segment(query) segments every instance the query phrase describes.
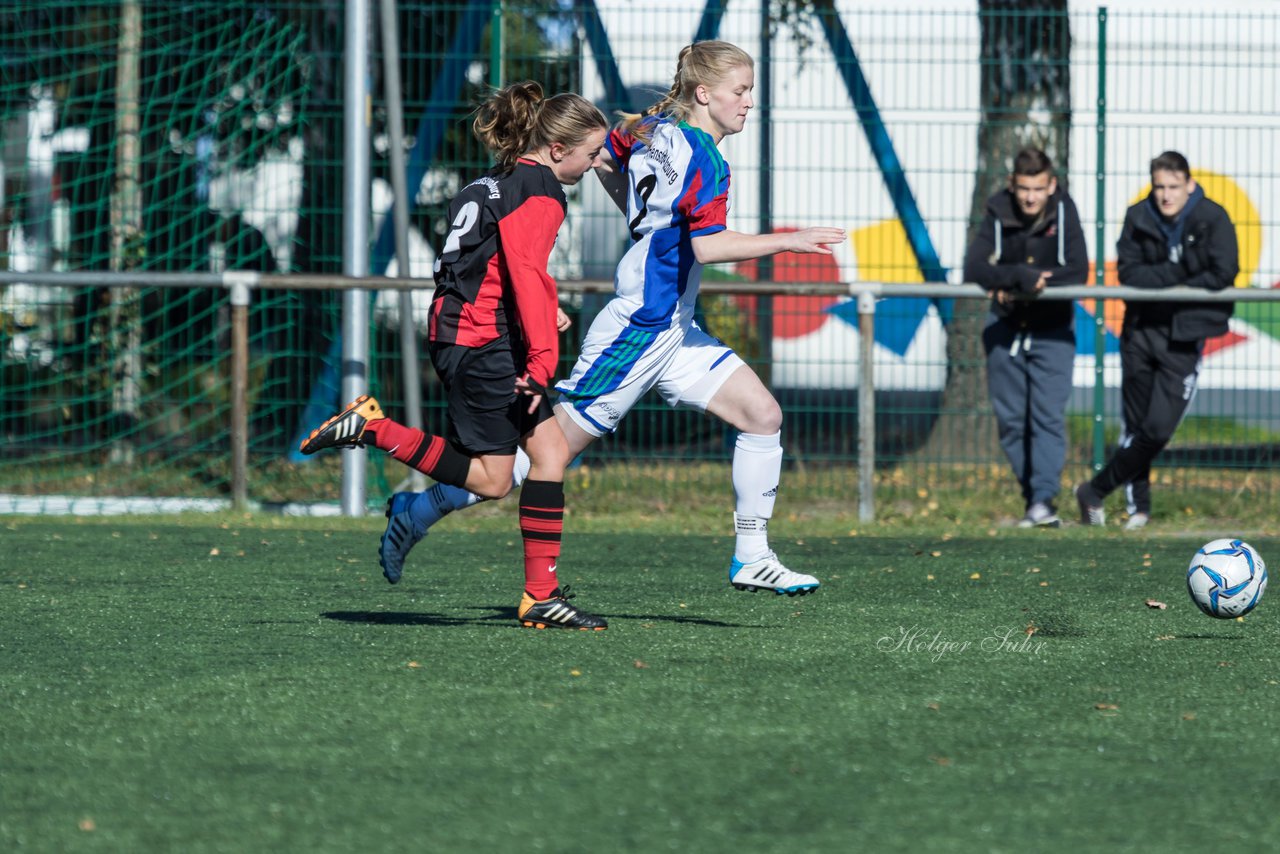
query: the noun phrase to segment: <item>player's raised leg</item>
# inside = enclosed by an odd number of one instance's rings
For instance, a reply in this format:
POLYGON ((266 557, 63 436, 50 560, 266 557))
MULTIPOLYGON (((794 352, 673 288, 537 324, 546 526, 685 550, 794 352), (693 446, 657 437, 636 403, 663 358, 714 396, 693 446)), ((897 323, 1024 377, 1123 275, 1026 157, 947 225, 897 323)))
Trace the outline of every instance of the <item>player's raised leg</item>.
MULTIPOLYGON (((438 481, 459 486, 467 485, 472 466, 472 458, 453 447, 441 436, 427 434, 420 430, 402 425, 386 417, 376 399, 369 395, 361 395, 311 433, 301 444, 300 449, 306 456, 328 448, 347 449, 371 445, 386 452, 394 458, 438 481)), ((500 494, 506 493, 505 485, 500 494)))
MULTIPOLYGON (((415 545, 427 535, 434 524, 453 511, 467 508, 487 499, 464 488, 443 483, 437 483, 423 492, 397 492, 388 500, 386 514, 388 522, 379 546, 379 559, 384 575, 391 584, 398 583, 402 575, 406 558, 415 545)), ((511 481, 513 491, 519 488, 529 474, 530 460, 524 449, 517 449, 511 481)))

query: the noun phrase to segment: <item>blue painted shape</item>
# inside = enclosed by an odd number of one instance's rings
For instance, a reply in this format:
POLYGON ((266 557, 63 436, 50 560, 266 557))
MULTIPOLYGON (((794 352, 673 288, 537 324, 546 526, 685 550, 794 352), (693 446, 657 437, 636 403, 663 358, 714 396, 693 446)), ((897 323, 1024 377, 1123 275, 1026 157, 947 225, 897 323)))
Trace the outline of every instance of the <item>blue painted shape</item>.
MULTIPOLYGON (((480 45, 483 32, 491 19, 491 0, 469 0, 461 18, 439 73, 434 82, 429 100, 417 130, 414 143, 408 154, 406 169, 406 185, 415 195, 442 141, 450 121, 469 67, 480 45)), ((394 222, 393 209, 389 209, 383 221, 374 249, 371 267, 372 276, 382 275, 394 254, 394 222)))
MULTIPOLYGON (((936 282, 946 281, 946 271, 941 263, 890 137, 886 129, 851 41, 838 12, 833 7, 816 12, 841 77, 882 175, 888 191, 925 281, 936 282)), ((903 330, 909 328, 912 337, 925 315, 929 302, 921 298, 902 298, 894 307, 892 320, 885 316, 892 329, 882 336, 880 325, 881 311, 877 308, 876 341, 898 353, 906 351, 902 339, 903 330)), ((938 304, 939 312, 946 323, 951 317, 951 306, 938 304)))
MULTIPOLYGON (((1093 356, 1095 349, 1095 317, 1078 302, 1074 304, 1075 321, 1076 353, 1080 355, 1093 356)), ((1104 354, 1114 354, 1119 352, 1119 339, 1108 329, 1105 334, 1104 354)))
POLYGON ((905 173, 877 107, 855 51, 838 13, 833 9, 825 9, 817 13, 843 82, 852 101, 871 149, 877 161, 896 211, 903 224, 910 245, 916 257, 925 281, 936 282, 945 281, 945 271, 939 259, 912 191, 906 180, 905 173))
POLYGON ((596 68, 605 90, 607 112, 618 110, 633 110, 632 99, 624 84, 615 58, 612 51, 611 44, 594 0, 578 0, 575 5, 595 61, 596 68))
MULTIPOLYGON (((483 30, 491 18, 491 0, 470 0, 464 11, 440 72, 434 83, 429 101, 419 125, 406 165, 406 186, 416 192, 442 140, 468 68, 480 44, 483 30)), ((334 412, 339 403, 342 338, 340 332, 332 341, 312 388, 288 457, 292 463, 311 460, 295 449, 310 432, 310 425, 317 425, 334 412)), ((394 253, 394 211, 389 209, 383 221, 372 255, 370 273, 375 276, 382 275, 394 253)))
POLYGON ((725 0, 708 0, 701 17, 693 41, 711 40, 717 38, 721 22, 725 12, 725 0))
MULTIPOLYGON (((930 304, 930 299, 921 297, 888 297, 877 300, 875 311, 875 342, 899 356, 904 357, 930 304)), ((829 307, 824 310, 857 329, 859 324, 857 300, 845 300, 829 307)))

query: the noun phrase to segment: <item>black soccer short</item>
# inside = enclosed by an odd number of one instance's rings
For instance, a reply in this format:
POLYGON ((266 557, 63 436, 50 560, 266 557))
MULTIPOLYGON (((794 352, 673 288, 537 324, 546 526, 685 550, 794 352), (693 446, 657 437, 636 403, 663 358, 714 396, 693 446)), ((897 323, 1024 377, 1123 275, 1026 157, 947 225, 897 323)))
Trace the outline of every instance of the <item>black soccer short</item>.
POLYGON ((515 453, 519 439, 555 414, 545 394, 533 414, 527 412, 531 398, 515 391, 515 379, 524 372, 518 368, 509 341, 504 338, 476 347, 434 342, 428 346, 433 365, 447 392, 448 425, 446 439, 457 448, 472 456, 487 454, 509 455, 515 453))

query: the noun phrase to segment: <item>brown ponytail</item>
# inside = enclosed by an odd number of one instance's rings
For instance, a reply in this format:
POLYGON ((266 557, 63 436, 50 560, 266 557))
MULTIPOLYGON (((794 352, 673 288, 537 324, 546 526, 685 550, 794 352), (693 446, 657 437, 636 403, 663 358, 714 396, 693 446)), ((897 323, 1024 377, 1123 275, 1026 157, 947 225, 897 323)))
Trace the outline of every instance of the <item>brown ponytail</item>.
POLYGON ((519 157, 554 142, 559 142, 571 148, 581 144, 591 132, 608 126, 607 120, 598 108, 579 95, 567 93, 544 99, 542 86, 532 81, 523 81, 497 90, 477 109, 472 131, 504 171, 511 171, 519 157))

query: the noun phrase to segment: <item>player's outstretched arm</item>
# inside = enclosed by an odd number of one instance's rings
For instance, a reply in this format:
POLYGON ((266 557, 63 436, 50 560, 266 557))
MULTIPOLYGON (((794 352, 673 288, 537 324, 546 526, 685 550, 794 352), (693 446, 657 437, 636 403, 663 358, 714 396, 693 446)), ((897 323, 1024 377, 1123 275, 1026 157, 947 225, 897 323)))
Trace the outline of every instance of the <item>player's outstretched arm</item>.
POLYGON ((744 261, 764 257, 786 251, 804 254, 832 254, 831 246, 842 242, 848 237, 844 229, 825 227, 814 227, 792 232, 751 235, 729 230, 692 238, 692 245, 695 257, 702 264, 744 261))

